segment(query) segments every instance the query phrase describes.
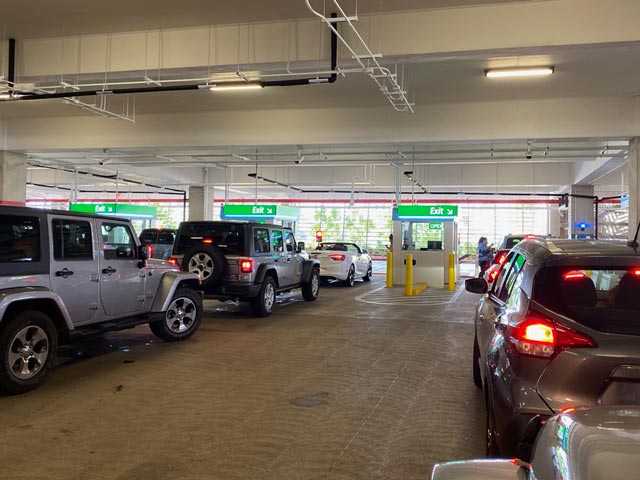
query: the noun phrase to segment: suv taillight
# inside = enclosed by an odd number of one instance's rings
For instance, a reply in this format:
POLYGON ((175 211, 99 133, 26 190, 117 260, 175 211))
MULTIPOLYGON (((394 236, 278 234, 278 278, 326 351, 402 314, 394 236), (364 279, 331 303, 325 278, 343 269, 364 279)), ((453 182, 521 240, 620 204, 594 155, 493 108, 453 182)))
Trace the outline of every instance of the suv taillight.
POLYGON ((551 359, 564 350, 575 348, 598 348, 597 342, 589 336, 575 331, 557 323, 538 314, 530 312, 524 321, 517 325, 508 327, 507 334, 513 351, 521 355, 551 359))
POLYGON ((251 260, 241 260, 240 263, 240 269, 242 273, 251 273, 253 270, 253 261, 251 260))
POLYGON ((500 265, 504 264, 507 255, 503 252, 502 252, 495 256, 494 263, 496 264, 500 264, 500 265))
POLYGON ((174 265, 178 265, 178 261, 175 257, 171 257, 167 259, 167 262, 174 265))

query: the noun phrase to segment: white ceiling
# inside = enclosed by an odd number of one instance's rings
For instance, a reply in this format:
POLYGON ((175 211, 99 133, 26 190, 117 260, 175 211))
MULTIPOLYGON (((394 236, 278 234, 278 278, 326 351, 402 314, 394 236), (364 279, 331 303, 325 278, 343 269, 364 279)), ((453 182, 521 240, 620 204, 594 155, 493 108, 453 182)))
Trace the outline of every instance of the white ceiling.
MULTIPOLYGON (((191 27, 195 26, 259 22, 305 18, 311 16, 303 0, 149 0, 113 0, 98 3, 85 0, 32 0, 26 1, 0 0, 1 24, 6 27, 8 34, 21 38, 98 33, 109 33, 147 29, 191 27)), ((368 13, 470 6, 487 4, 518 3, 544 0, 342 0, 341 5, 350 12, 355 11, 356 2, 360 13, 368 13)), ((314 8, 322 8, 323 0, 311 0, 314 8)))

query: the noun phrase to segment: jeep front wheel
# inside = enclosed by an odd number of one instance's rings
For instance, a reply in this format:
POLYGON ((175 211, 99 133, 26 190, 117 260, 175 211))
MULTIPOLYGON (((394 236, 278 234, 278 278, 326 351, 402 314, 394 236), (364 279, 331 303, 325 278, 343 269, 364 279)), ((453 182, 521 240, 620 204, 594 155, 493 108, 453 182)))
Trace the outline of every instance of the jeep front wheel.
POLYGON ((250 305, 253 311, 257 316, 264 317, 270 316, 275 305, 276 297, 276 287, 275 282, 272 276, 268 275, 265 278, 258 296, 250 300, 250 305))
POLYGON ((197 330, 201 322, 203 313, 202 301, 199 295, 193 290, 186 288, 178 288, 175 293, 163 319, 149 324, 151 331, 159 338, 165 341, 175 341, 187 339, 197 330))
POLYGON ((54 324, 47 315, 39 311, 30 310, 21 312, 8 322, 0 332, 0 350, 1 354, 0 369, 0 389, 9 394, 20 394, 34 389, 44 381, 51 369, 57 351, 57 333, 54 324))
POLYGON ((301 288, 303 297, 306 301, 313 301, 317 299, 319 292, 320 283, 319 272, 317 268, 314 268, 309 279, 307 283, 302 284, 301 288))

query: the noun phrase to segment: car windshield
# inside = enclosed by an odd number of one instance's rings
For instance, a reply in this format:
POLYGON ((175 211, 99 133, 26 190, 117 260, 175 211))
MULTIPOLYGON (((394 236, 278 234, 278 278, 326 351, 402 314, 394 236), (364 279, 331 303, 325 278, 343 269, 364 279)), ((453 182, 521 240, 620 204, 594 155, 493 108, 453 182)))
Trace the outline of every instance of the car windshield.
POLYGON ((347 251, 347 248, 345 244, 341 243, 322 243, 317 246, 316 250, 324 250, 343 251, 347 251))
POLYGON ((566 267, 555 267, 545 269, 536 281, 536 288, 534 292, 534 299, 544 306, 590 328, 603 332, 640 335, 640 267, 588 268, 581 266, 576 268, 566 267))
POLYGON ((209 222, 190 222, 182 225, 179 231, 179 236, 174 252, 182 254, 195 247, 204 244, 218 247, 223 253, 233 255, 244 255, 245 247, 244 224, 228 223, 223 223, 217 224, 209 222))

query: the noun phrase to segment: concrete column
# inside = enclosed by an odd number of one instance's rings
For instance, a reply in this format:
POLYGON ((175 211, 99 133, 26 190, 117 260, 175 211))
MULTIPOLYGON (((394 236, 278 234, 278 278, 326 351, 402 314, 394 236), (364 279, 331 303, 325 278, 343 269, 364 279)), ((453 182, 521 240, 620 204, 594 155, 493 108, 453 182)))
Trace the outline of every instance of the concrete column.
POLYGON ((205 220, 205 188, 201 187, 191 186, 189 189, 189 221, 200 221, 205 220))
MULTIPOLYGON (((582 198, 570 197, 569 202, 569 228, 571 239, 578 235, 594 235, 595 231, 595 211, 593 198, 582 198), (580 226, 582 223, 587 227, 583 230, 580 226)), ((594 193, 594 189, 593 185, 572 185, 570 193, 574 195, 593 197, 594 193)))
POLYGON ((26 170, 26 156, 6 151, 0 151, 0 204, 25 206, 26 197, 26 183, 27 179, 26 170))
POLYGON ((640 220, 640 137, 636 137, 631 141, 629 151, 629 160, 626 169, 629 186, 629 240, 633 240, 640 220))
POLYGON ((561 217, 560 212, 557 206, 550 206, 549 211, 549 218, 548 233, 556 237, 561 237, 561 217))

